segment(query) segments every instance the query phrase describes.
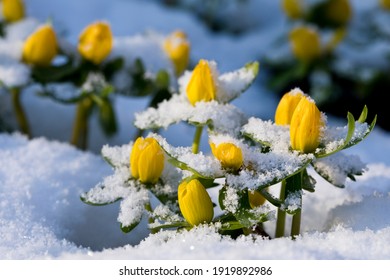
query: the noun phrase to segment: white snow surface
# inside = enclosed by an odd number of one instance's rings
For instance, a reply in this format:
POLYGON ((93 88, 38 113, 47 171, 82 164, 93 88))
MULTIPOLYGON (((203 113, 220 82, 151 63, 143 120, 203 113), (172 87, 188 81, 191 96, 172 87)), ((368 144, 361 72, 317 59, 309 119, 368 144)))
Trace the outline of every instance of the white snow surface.
MULTIPOLYGON (((104 137, 95 119, 91 124, 90 152, 82 152, 67 144, 74 113, 74 107, 62 105, 36 96, 30 87, 22 96, 35 138, 29 140, 19 134, 0 134, 0 259, 390 259, 390 146, 390 134, 377 127, 364 141, 344 152, 359 156, 363 163, 367 164, 367 169, 362 176, 356 176, 356 182, 346 179, 344 189, 333 187, 309 168, 309 172, 317 181, 315 194, 304 192, 301 235, 293 242, 289 237, 272 239, 274 222, 264 223, 265 230, 271 234, 271 239, 244 237, 234 240, 217 234, 215 228, 204 226, 181 232, 165 231, 154 234, 148 233, 145 219, 131 234, 122 234, 117 220, 120 207, 120 202, 100 207, 87 205, 80 201, 80 195, 88 190, 113 173, 111 166, 107 164, 99 153, 104 145, 123 145, 129 143, 136 131, 133 125, 135 113, 145 109, 148 100, 122 97, 115 100, 115 107, 118 113, 119 133, 111 138, 104 137)), ((166 34, 180 28, 187 32, 191 43, 191 60, 195 62, 202 58, 217 61, 220 73, 236 69, 264 54, 282 31, 286 20, 280 12, 278 1, 252 0, 250 5, 257 8, 258 26, 239 38, 226 34, 213 34, 194 17, 185 11, 171 10, 161 6, 156 1, 118 0, 51 1, 47 0, 26 0, 28 14, 42 22, 51 17, 58 30, 63 30, 70 42, 76 42, 80 31, 88 24, 98 19, 110 21, 114 33, 123 46, 130 42, 125 36, 142 34, 151 31, 166 34)), ((278 100, 262 86, 264 81, 260 66, 259 76, 250 89, 232 103, 249 116, 262 117, 265 130, 267 118, 272 120, 278 100)), ((178 124, 160 132, 170 145, 177 147, 191 143, 194 131, 194 127, 178 124)), ((18 77, 0 67, 0 75, 7 77, 10 85, 20 82, 26 83, 27 70, 16 68, 20 41, 17 49, 8 49, 13 58, 18 77)), ((13 39, 16 43, 29 33, 36 22, 28 22, 23 26, 13 26, 13 39)), ((367 7, 375 7, 376 0, 366 1, 353 0, 356 13, 367 7)), ((206 153, 209 148, 207 132, 202 134, 201 149, 206 153)), ((0 94, 0 108, 8 108, 9 98, 0 94)), ((213 200, 217 197, 218 191, 209 190, 213 200)), ((277 185, 271 187, 270 192, 279 192, 277 185)), ((153 57, 160 57, 160 53, 154 53, 150 60, 152 66, 153 57)), ((328 116, 329 123, 341 122, 328 116)), ((7 42, 0 42, 0 49, 7 47, 7 42)), ((341 52, 347 54, 347 49, 341 46, 341 52)), ((125 162, 127 158, 119 158, 118 162, 125 162)), ((116 152, 105 147, 106 152, 116 152)), ((117 48, 118 54, 124 50, 117 48)))

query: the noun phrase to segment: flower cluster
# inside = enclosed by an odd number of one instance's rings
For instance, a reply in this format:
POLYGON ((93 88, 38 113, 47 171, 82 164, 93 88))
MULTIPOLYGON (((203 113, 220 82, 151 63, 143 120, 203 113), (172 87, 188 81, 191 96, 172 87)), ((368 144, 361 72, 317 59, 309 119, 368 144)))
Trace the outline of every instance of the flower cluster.
POLYGON ((362 174, 367 167, 358 159, 345 155, 340 151, 358 143, 368 136, 374 127, 376 118, 370 124, 366 123, 367 111, 365 106, 357 122, 349 112, 346 127, 331 127, 327 125, 326 116, 317 107, 313 99, 298 88, 294 88, 283 96, 275 112, 275 122, 247 116, 229 102, 245 91, 257 77, 259 64, 252 62, 237 70, 220 75, 216 62, 201 59, 192 71, 187 71, 178 79, 179 91, 170 98, 136 115, 135 125, 142 130, 161 128, 179 122, 186 122, 194 127, 194 137, 191 147, 174 147, 161 135, 151 132, 145 138, 141 137, 127 145, 103 148, 102 155, 114 167, 114 173, 80 197, 84 202, 94 205, 103 205, 121 200, 121 209, 118 217, 122 230, 128 232, 138 225, 144 216, 148 218, 151 233, 167 228, 187 229, 204 224, 213 225, 220 233, 232 236, 253 234, 272 235, 265 232, 263 226, 264 222, 272 222, 277 212, 275 237, 284 236, 286 214, 293 215, 291 236, 299 235, 303 191, 315 192, 315 181, 310 173, 314 171, 337 187, 343 187, 347 179, 362 174), (211 153, 206 153, 200 149, 201 133, 206 128, 211 153), (280 198, 273 195, 280 186, 280 198))
MULTIPOLYGON (((389 45, 389 37, 386 28, 389 23, 389 14, 388 1, 377 0, 377 4, 363 10, 354 9, 353 1, 345 0, 283 0, 280 7, 284 14, 286 19, 285 29, 275 43, 275 48, 264 55, 264 67, 270 76, 268 86, 281 96, 287 91, 295 87, 299 87, 309 94, 316 102, 321 109, 339 117, 343 117, 346 110, 357 112, 366 104, 370 104, 370 108, 381 115, 385 116, 389 113, 382 105, 380 92, 386 92, 390 87, 387 77, 390 67, 382 65, 381 61, 386 61, 390 51, 381 48, 381 46, 389 45)), ((389 124, 381 118, 378 123, 382 128, 389 129, 389 124)))
POLYGON ((190 63, 190 44, 184 32, 178 30, 166 35, 154 34, 154 33, 129 37, 115 37, 108 22, 99 20, 91 23, 81 30, 76 44, 71 43, 61 36, 62 32, 52 22, 41 23, 25 14, 24 2, 19 0, 2 1, 3 21, 0 25, 0 42, 2 46, 0 54, 1 87, 10 93, 16 120, 19 125, 18 130, 29 136, 33 136, 20 96, 23 92, 31 89, 43 98, 49 98, 59 103, 76 107, 72 132, 69 142, 82 149, 87 149, 89 120, 93 114, 97 115, 101 127, 106 136, 111 136, 118 132, 114 102, 117 94, 131 97, 150 96, 150 106, 154 106, 159 102, 170 97, 176 86, 175 79, 183 73, 190 63), (154 57, 150 58, 150 53, 154 53, 154 57))

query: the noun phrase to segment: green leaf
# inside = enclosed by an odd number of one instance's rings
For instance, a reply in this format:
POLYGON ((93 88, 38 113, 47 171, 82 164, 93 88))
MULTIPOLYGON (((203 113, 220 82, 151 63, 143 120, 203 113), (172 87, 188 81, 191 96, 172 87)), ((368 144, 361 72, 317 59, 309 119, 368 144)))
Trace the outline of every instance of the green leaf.
POLYGON ((88 200, 88 198, 82 195, 80 196, 80 200, 86 204, 93 206, 103 206, 115 203, 123 198, 119 197, 116 199, 111 201, 103 202, 93 202, 88 200))
POLYGON ((32 68, 32 72, 31 74, 34 80, 40 83, 44 84, 64 81, 66 79, 78 71, 78 66, 74 64, 72 59, 69 59, 65 64, 58 66, 38 67, 34 67, 32 68))
POLYGON ((365 105, 358 120, 359 123, 364 123, 366 121, 368 113, 368 109, 366 105, 365 105))
POLYGON ((107 80, 110 80, 116 72, 123 68, 124 64, 124 59, 121 57, 117 57, 119 58, 115 58, 109 61, 103 65, 102 71, 107 80))
POLYGON ((192 226, 187 222, 174 222, 170 223, 168 222, 166 223, 158 226, 152 227, 151 225, 150 229, 157 231, 161 230, 162 229, 181 228, 191 228, 192 226))
POLYGON ((110 100, 108 98, 104 98, 100 104, 98 104, 99 111, 98 112, 99 118, 99 122, 102 129, 107 136, 111 136, 115 134, 117 131, 117 124, 116 115, 113 107, 110 100))
POLYGON ((302 189, 303 189, 310 192, 315 192, 315 187, 316 181, 313 177, 308 174, 307 169, 303 169, 305 170, 302 170, 302 189))
POLYGON ((137 225, 138 227, 139 222, 140 224, 141 219, 137 221, 136 221, 133 223, 129 225, 125 226, 124 226, 121 222, 120 227, 122 231, 122 232, 127 233, 131 232, 137 225))

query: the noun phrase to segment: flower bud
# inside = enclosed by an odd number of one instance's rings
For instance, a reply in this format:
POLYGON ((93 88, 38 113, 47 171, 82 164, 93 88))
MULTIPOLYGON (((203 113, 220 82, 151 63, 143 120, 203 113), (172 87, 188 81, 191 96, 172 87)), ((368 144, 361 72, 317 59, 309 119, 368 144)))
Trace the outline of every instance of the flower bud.
POLYGON ((188 84, 186 89, 187 95, 189 102, 193 105, 200 101, 206 101, 206 102, 210 101, 215 100, 216 96, 216 86, 212 75, 212 71, 208 62, 208 61, 201 59, 192 72, 192 76, 188 84))
POLYGON ((290 33, 289 36, 292 51, 296 58, 304 62, 310 62, 315 59, 321 55, 321 44, 319 35, 314 28, 302 26, 294 28, 290 33))
POLYGON ((180 31, 176 31, 168 36, 165 40, 163 46, 164 50, 174 65, 176 77, 177 76, 181 75, 187 67, 189 62, 190 46, 185 33, 180 31))
POLYGON ((328 1, 325 6, 325 10, 324 12, 327 19, 332 23, 337 26, 342 26, 346 25, 349 21, 352 15, 352 11, 351 6, 348 0, 328 0, 328 1))
POLYGON ((132 176, 133 177, 140 180, 143 183, 148 183, 155 184, 158 180, 162 173, 164 166, 164 153, 162 149, 158 143, 154 138, 148 138, 138 137, 133 146, 130 158, 130 168, 132 176))
POLYGON ((2 11, 4 19, 8 22, 15 22, 20 20, 25 17, 25 9, 24 4, 22 0, 2 0, 2 11))
POLYGON ((290 130, 290 135, 291 147, 295 150, 300 151, 304 153, 310 153, 315 151, 319 144, 320 134, 323 123, 321 113, 314 102, 311 98, 306 97, 301 99, 296 108, 291 119, 290 130))
POLYGON ((37 29, 34 33, 29 36, 24 43, 22 57, 23 61, 29 64, 45 67, 45 66, 49 66, 53 58, 57 55, 58 51, 58 47, 57 42, 56 35, 51 25, 45 24, 37 29))
POLYGON ((179 185, 178 190, 178 200, 180 209, 183 216, 191 225, 195 226, 205 222, 208 223, 212 221, 214 213, 213 204, 210 197, 208 193, 200 181, 196 179, 192 179, 192 180, 188 182, 184 181, 179 185))
POLYGON ((283 95, 277 107, 275 114, 275 124, 280 125, 289 125, 294 111, 301 99, 305 97, 302 91, 298 89, 294 89, 289 92, 283 95))
POLYGON ((113 38, 110 27, 107 23, 101 22, 97 22, 87 26, 82 32, 79 39, 78 49, 83 58, 92 62, 95 64, 100 64, 110 53, 112 49, 113 42, 113 38))
POLYGON ((383 9, 390 10, 390 0, 380 0, 380 5, 383 9))
POLYGON ((282 8, 284 12, 289 18, 294 19, 298 19, 304 16, 304 12, 302 0, 283 0, 282 3, 282 8))
POLYGON ((260 206, 264 204, 266 201, 266 199, 258 191, 254 190, 248 190, 248 195, 249 203, 251 207, 251 208, 255 208, 260 206))
POLYGON ((213 154, 220 162, 223 168, 227 169, 236 170, 237 170, 242 166, 243 162, 243 157, 241 149, 235 145, 231 143, 222 143, 216 146, 214 143, 210 143, 211 150, 213 154))

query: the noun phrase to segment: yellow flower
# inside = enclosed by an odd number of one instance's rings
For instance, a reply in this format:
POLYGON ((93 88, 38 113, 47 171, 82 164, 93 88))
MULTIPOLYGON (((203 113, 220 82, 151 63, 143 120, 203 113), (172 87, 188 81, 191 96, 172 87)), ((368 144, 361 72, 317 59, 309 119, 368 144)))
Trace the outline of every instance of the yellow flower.
POLYGON ((186 91, 189 102, 193 105, 200 101, 204 101, 208 102, 216 99, 216 87, 208 61, 201 59, 193 71, 192 76, 187 86, 186 91))
POLYGON ((53 58, 57 55, 58 51, 58 47, 57 42, 56 35, 51 25, 45 24, 37 29, 34 33, 29 36, 24 43, 23 48, 22 58, 26 63, 38 66, 49 66, 53 58))
POLYGON ((302 0, 283 0, 282 3, 282 8, 286 15, 292 19, 296 19, 301 18, 304 14, 304 12, 302 0))
POLYGON ((295 150, 300 151, 304 153, 310 153, 315 151, 319 144, 320 134, 323 123, 321 113, 312 99, 307 97, 301 99, 296 108, 294 112, 291 120, 290 129, 290 135, 291 147, 295 150))
POLYGON ((210 143, 211 150, 213 154, 221 163, 222 167, 228 169, 237 170, 242 166, 243 162, 243 157, 241 149, 235 145, 231 143, 222 143, 216 146, 214 143, 210 143))
POLYGON ((8 22, 15 22, 20 20, 25 17, 25 9, 24 4, 22 0, 2 0, 2 11, 4 19, 8 22))
POLYGON ((110 53, 112 49, 113 42, 113 38, 110 27, 107 23, 101 22, 97 22, 87 26, 82 32, 79 38, 78 49, 80 53, 85 59, 90 61, 96 64, 100 64, 110 53))
POLYGON ((133 146, 130 158, 130 166, 132 177, 139 179, 143 183, 156 183, 161 175, 164 167, 164 153, 162 149, 158 143, 154 138, 148 138, 138 137, 133 146))
POLYGON ((178 200, 180 209, 183 216, 191 225, 195 226, 205 222, 208 223, 212 221, 214 213, 213 206, 211 199, 208 193, 200 181, 196 179, 192 179, 192 180, 188 182, 184 181, 179 185, 178 190, 178 200))
POLYGON ((187 41, 187 37, 185 33, 181 31, 176 31, 169 35, 165 40, 163 46, 164 50, 168 56, 171 60, 174 66, 176 76, 181 75, 187 67, 189 62, 190 46, 189 42, 187 41))
POLYGON ((324 13, 325 13, 326 18, 328 18, 331 22, 335 24, 335 25, 342 26, 346 25, 350 19, 352 15, 352 11, 351 6, 348 0, 329 0, 326 4, 324 13))
POLYGON ((290 33, 289 36, 292 51, 296 58, 302 61, 306 62, 310 62, 317 58, 321 55, 321 46, 320 37, 314 28, 302 26, 294 28, 290 33))
POLYGON ((387 10, 390 10, 390 0, 380 0, 380 3, 381 7, 387 10))
POLYGON ((249 201, 251 208, 255 208, 260 206, 264 204, 266 201, 266 199, 258 191, 254 190, 248 190, 248 195, 249 201))
POLYGON ((275 124, 280 125, 289 125, 291 121, 291 119, 295 109, 300 101, 304 96, 303 92, 297 89, 294 89, 289 92, 283 95, 277 107, 275 114, 275 124))

